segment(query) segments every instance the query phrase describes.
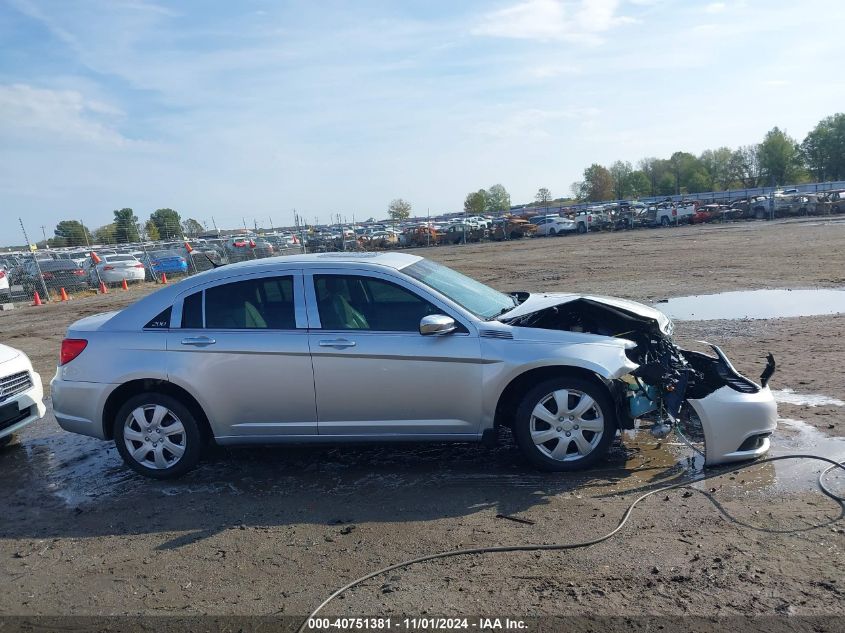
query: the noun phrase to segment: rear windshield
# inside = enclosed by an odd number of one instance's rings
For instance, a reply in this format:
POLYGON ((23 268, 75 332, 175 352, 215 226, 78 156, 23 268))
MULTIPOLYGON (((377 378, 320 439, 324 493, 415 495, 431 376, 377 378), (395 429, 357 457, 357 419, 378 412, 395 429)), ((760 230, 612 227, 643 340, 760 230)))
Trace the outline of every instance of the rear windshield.
POLYGON ((39 260, 39 265, 42 271, 71 270, 77 269, 78 267, 74 262, 63 260, 39 260))
POLYGON ((113 255, 108 257, 104 259, 108 262, 132 261, 136 258, 130 255, 113 255))

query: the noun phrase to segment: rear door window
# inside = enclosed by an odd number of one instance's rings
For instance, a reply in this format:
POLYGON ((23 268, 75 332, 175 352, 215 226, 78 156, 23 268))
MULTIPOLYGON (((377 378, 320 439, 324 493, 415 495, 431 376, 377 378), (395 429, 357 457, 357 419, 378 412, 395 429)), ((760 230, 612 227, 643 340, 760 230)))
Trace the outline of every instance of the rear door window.
POLYGON ((296 325, 292 276, 283 276, 253 279, 216 286, 205 290, 205 329, 295 329, 296 325))

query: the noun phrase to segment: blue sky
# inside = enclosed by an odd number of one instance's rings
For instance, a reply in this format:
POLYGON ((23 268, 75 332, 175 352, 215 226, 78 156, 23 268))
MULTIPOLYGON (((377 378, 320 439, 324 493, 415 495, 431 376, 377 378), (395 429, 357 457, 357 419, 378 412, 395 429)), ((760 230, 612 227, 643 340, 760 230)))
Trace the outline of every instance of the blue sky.
POLYGON ((693 0, 406 0, 183 2, 136 0, 0 0, 0 244, 22 243, 17 217, 40 239, 42 223, 50 231, 60 219, 76 218, 95 228, 110 221, 113 209, 130 205, 143 220, 158 207, 173 207, 184 216, 229 228, 257 219, 260 225, 292 223, 294 207, 308 218, 384 216, 390 199, 404 196, 420 214, 460 209, 466 192, 502 182, 517 202, 530 200, 541 185, 563 196, 588 164, 626 160, 756 142, 776 124, 800 140, 820 118, 842 110, 845 103, 844 44, 838 24, 845 22, 845 3, 838 0, 697 2, 693 0))

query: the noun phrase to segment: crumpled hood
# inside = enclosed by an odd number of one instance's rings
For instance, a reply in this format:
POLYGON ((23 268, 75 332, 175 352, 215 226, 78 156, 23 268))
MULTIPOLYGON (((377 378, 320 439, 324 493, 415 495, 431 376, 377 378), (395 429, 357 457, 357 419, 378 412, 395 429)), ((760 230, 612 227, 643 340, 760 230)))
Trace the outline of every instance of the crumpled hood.
POLYGON ((654 308, 638 302, 612 297, 573 293, 531 293, 526 300, 512 310, 501 316, 501 320, 507 321, 513 318, 533 313, 551 307, 564 304, 579 299, 585 299, 628 311, 641 317, 653 319, 657 322, 662 332, 671 334, 672 328, 672 322, 666 315, 654 308))
POLYGON ((12 360, 20 356, 21 352, 11 347, 1 344, 0 345, 0 363, 4 363, 8 361, 12 360))

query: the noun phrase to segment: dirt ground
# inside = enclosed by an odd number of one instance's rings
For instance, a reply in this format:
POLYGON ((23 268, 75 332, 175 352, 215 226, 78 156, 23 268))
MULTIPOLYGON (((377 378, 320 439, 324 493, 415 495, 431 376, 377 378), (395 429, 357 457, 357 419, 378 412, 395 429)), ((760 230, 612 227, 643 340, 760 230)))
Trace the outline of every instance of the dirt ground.
MULTIPOLYGON (((216 449, 201 467, 177 482, 151 482, 124 469, 112 444, 61 432, 50 413, 0 453, 3 480, 0 496, 0 615, 305 615, 337 587, 377 567, 430 552, 493 544, 555 543, 585 540, 611 530, 636 494, 656 484, 686 481, 702 471, 691 451, 670 438, 659 442, 644 433, 622 438, 603 467, 574 475, 549 475, 530 470, 506 436, 498 448, 462 445, 216 449)), ((833 616, 826 630, 841 629, 845 612, 843 507, 818 493, 814 482, 821 465, 783 461, 750 466, 747 470, 649 498, 616 538, 583 550, 462 557, 426 563, 375 578, 330 604, 325 613, 338 615, 447 616, 833 616)), ((581 291, 651 301, 670 297, 741 289, 845 287, 845 222, 818 220, 698 226, 414 250, 502 289, 581 291)), ((677 322, 677 338, 686 345, 704 339, 720 344, 740 371, 756 378, 769 351, 779 360, 772 388, 798 404, 780 403, 781 426, 774 438, 774 454, 809 452, 845 459, 845 406, 799 404, 804 393, 845 401, 845 315, 764 320, 677 322)), ((0 341, 25 350, 46 383, 53 376, 60 340, 67 325, 82 316, 127 305, 150 288, 0 313, 0 341)), ((832 476, 836 488, 845 491, 845 476, 832 476)))

